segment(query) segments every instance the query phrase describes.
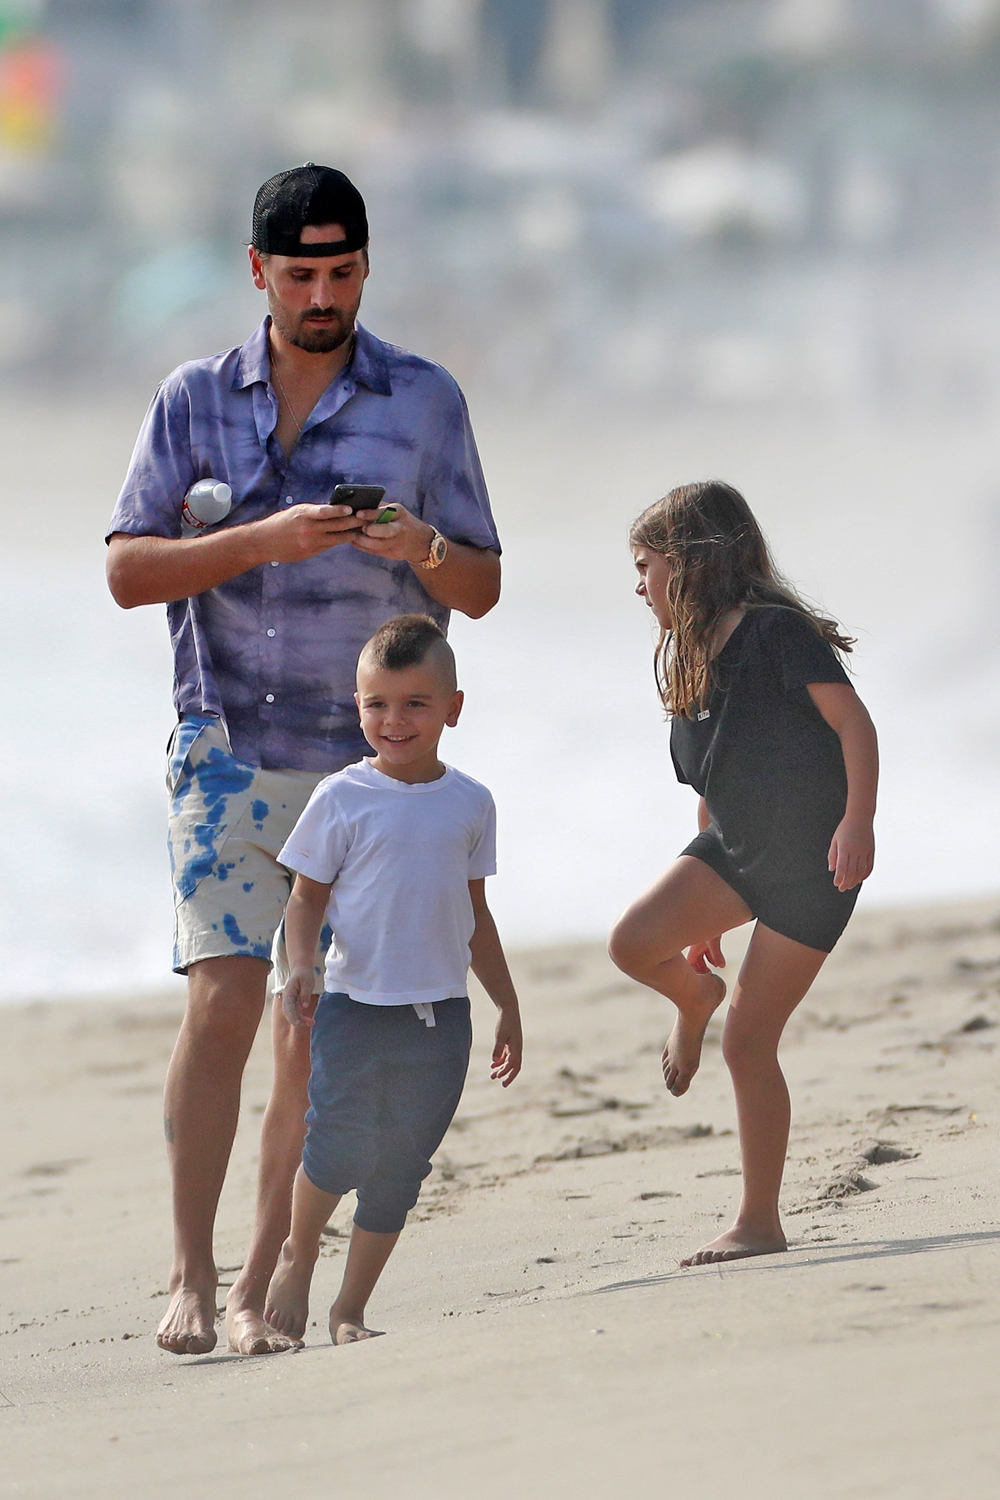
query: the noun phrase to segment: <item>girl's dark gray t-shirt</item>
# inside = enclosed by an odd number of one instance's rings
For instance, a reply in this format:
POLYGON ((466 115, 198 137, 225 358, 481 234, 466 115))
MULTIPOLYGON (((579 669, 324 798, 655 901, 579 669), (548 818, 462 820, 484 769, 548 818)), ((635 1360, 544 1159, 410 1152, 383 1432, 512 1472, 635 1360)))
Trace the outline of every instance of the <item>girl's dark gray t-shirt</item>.
POLYGON ((678 779, 703 795, 715 830, 735 867, 749 878, 771 882, 800 880, 826 871, 829 843, 846 807, 847 781, 839 737, 818 712, 807 690, 811 683, 850 683, 835 651, 803 614, 781 605, 749 608, 714 662, 714 683, 706 708, 691 718, 676 715, 671 722, 671 754, 678 779))

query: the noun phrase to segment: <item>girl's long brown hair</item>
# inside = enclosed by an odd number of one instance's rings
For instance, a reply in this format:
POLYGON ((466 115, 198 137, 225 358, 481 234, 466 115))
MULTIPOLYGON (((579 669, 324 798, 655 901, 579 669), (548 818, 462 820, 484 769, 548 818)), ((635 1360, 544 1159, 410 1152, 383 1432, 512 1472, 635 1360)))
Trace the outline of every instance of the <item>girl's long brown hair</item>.
POLYGON ((800 613, 839 654, 849 653, 855 641, 841 632, 836 622, 808 606, 776 569, 766 539, 742 494, 723 481, 712 480, 677 487, 643 511, 630 529, 630 545, 647 547, 670 561, 667 596, 672 626, 662 628, 653 656, 657 688, 668 714, 689 716, 705 707, 713 684, 714 639, 720 620, 728 611, 778 605, 800 613))

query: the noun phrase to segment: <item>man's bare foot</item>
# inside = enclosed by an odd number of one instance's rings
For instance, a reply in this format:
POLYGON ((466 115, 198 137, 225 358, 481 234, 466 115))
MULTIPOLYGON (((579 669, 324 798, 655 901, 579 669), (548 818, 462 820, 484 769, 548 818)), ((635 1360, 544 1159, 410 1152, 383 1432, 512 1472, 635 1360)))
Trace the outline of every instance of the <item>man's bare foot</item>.
POLYGON ((375 1337, 384 1336, 382 1331, 371 1330, 366 1327, 362 1320, 340 1316, 332 1307, 329 1322, 331 1340, 336 1345, 345 1345, 375 1337))
POLYGON ((689 1005, 680 1011, 662 1056, 662 1066, 665 1085, 674 1096, 679 1097, 687 1091, 700 1063, 702 1044, 709 1019, 726 996, 726 984, 717 974, 699 975, 702 985, 702 998, 693 1006, 689 1005))
POLYGON ((302 1348, 302 1340, 289 1336, 273 1327, 256 1310, 234 1305, 231 1294, 227 1301, 226 1324, 229 1351, 246 1356, 273 1354, 302 1348))
POLYGON ((267 1323, 280 1334, 295 1340, 301 1340, 307 1327, 309 1304, 309 1291, 315 1262, 295 1255, 288 1240, 283 1247, 269 1286, 264 1315, 267 1323))
POLYGON ((168 1309, 157 1330, 156 1341, 161 1349, 179 1355, 201 1355, 210 1352, 216 1346, 217 1336, 214 1328, 216 1313, 216 1290, 214 1286, 195 1288, 180 1285, 173 1292, 168 1309))
POLYGON ((687 1267, 722 1262, 762 1255, 784 1252, 788 1247, 784 1234, 780 1230, 766 1234, 751 1234, 734 1227, 681 1261, 681 1267, 687 1267))

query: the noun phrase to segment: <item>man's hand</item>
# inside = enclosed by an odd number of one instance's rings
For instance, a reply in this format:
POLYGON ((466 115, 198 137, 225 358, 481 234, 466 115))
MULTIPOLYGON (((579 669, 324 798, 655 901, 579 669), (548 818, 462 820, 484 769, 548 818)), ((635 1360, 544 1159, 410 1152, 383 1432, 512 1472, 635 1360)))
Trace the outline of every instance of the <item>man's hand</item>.
POLYGON ((314 993, 314 972, 311 966, 307 968, 294 968, 286 983, 282 995, 282 1009, 286 1020, 292 1025, 312 1027, 319 996, 314 993))
POLYGON ((269 561, 291 563, 315 557, 337 545, 353 541, 360 531, 363 522, 347 506, 331 505, 299 504, 249 525, 256 529, 256 538, 269 561))
POLYGON ((709 964, 714 968, 722 968, 727 965, 721 947, 721 936, 710 940, 692 945, 688 948, 686 956, 689 963, 698 974, 710 974, 709 964))
POLYGON ((202 537, 178 539, 117 533, 110 539, 107 564, 109 585, 113 596, 122 609, 194 597, 252 569, 270 563, 292 563, 312 558, 354 538, 364 524, 345 506, 299 504, 260 520, 231 526, 202 537))
POLYGON ((393 521, 374 525, 379 510, 358 511, 356 519, 364 524, 364 529, 350 538, 353 545, 364 552, 394 561, 404 561, 415 567, 427 560, 434 531, 433 527, 409 513, 404 507, 393 503, 398 516, 393 521))
POLYGON ((501 1082, 502 1087, 506 1088, 514 1081, 521 1069, 523 1043, 520 1017, 518 1007, 500 1007, 496 1028, 495 1041, 491 1063, 491 1079, 501 1082))
POLYGON ((836 888, 842 892, 849 891, 866 879, 871 873, 874 863, 875 841, 871 820, 854 820, 845 816, 834 833, 828 856, 828 866, 832 874, 836 888))

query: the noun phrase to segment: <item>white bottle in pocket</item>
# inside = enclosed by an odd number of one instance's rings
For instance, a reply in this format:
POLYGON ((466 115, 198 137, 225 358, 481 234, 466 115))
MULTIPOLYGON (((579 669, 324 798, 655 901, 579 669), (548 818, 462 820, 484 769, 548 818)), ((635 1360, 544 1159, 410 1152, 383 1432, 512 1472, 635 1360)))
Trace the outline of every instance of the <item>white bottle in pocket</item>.
POLYGON ((232 490, 228 484, 209 478, 197 481, 187 492, 182 505, 182 535, 186 537, 198 535, 224 518, 232 509, 232 490))

